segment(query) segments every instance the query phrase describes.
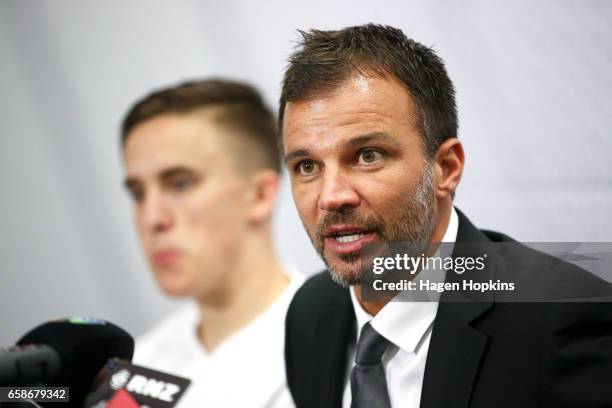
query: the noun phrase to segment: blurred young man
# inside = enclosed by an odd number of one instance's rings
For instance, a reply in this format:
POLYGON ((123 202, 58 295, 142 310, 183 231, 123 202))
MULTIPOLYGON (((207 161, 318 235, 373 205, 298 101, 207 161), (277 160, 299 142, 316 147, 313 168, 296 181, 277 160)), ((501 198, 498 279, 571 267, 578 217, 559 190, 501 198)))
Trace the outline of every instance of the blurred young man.
POLYGON ((291 407, 291 401, 286 385, 283 358, 284 319, 289 302, 300 283, 300 278, 286 269, 276 257, 271 234, 271 220, 279 188, 280 162, 276 141, 275 118, 252 86, 218 79, 187 83, 154 92, 135 104, 123 120, 122 141, 126 177, 124 183, 134 201, 134 217, 142 247, 160 288, 171 297, 191 297, 195 302, 161 322, 137 342, 134 361, 139 364, 190 378, 193 382, 180 403, 184 406, 221 407, 291 407))

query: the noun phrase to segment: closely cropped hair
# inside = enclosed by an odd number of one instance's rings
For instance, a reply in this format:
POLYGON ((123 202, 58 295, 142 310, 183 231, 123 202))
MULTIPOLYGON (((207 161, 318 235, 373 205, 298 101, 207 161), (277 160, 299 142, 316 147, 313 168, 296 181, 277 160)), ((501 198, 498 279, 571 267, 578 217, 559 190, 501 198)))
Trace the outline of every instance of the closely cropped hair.
POLYGON ((299 102, 327 96, 354 74, 387 76, 392 75, 405 85, 415 105, 417 125, 423 136, 423 141, 426 152, 432 157, 441 143, 448 138, 457 137, 458 128, 454 86, 447 74, 443 61, 429 48, 406 37, 400 29, 388 26, 369 24, 345 28, 337 31, 311 30, 307 32, 299 31, 302 37, 295 52, 291 55, 282 86, 279 115, 279 126, 281 133, 285 107, 288 102, 299 102))
MULTIPOLYGON (((208 108, 218 108, 220 112, 216 119, 223 125, 236 129, 248 137, 253 137, 251 145, 256 145, 265 156, 263 165, 281 173, 280 155, 278 149, 276 119, 273 113, 265 104, 261 96, 252 86, 239 82, 217 79, 209 79, 183 83, 176 86, 158 90, 148 95, 136 103, 129 111, 122 122, 121 133, 121 142, 124 147, 131 130, 141 123, 158 116, 165 114, 175 114, 190 113, 199 109, 208 108)), ((240 157, 237 161, 244 161, 249 159, 240 157)))

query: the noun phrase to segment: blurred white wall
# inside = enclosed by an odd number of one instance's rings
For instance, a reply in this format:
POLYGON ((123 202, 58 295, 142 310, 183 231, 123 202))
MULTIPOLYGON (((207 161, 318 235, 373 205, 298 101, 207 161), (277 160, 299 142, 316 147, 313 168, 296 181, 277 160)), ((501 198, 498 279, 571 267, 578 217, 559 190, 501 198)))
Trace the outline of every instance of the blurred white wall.
MULTIPOLYGON (((270 105, 276 108, 282 72, 299 28, 333 29, 372 21, 401 27, 408 36, 435 48, 445 61, 458 93, 460 132, 467 154, 466 172, 455 201, 478 226, 500 230, 524 241, 612 241, 612 136, 612 2, 606 1, 361 1, 118 1, 65 1, 3 0, 0 4, 0 172, 2 195, 0 202, 0 346, 12 344, 23 332, 47 319, 71 315, 91 315, 109 319, 137 335, 175 305, 158 294, 144 262, 132 227, 130 203, 121 186, 122 171, 118 140, 118 122, 132 102, 153 88, 193 77, 224 76, 250 81, 261 89, 270 105)), ((322 266, 301 227, 286 182, 275 226, 281 257, 310 275, 322 266)))

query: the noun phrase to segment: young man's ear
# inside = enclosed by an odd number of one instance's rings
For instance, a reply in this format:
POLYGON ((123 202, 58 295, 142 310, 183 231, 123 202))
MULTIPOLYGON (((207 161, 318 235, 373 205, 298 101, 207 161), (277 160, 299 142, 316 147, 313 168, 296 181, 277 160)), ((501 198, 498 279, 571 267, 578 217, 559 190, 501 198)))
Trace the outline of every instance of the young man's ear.
POLYGON ((247 217, 250 222, 255 223, 261 223, 271 219, 275 206, 280 187, 280 175, 276 172, 272 170, 263 170, 255 173, 251 178, 247 217))
POLYGON ((461 142, 456 138, 451 138, 444 141, 439 147, 434 157, 435 163, 435 184, 436 198, 441 199, 447 197, 452 197, 460 181, 463 171, 465 159, 464 152, 461 142))

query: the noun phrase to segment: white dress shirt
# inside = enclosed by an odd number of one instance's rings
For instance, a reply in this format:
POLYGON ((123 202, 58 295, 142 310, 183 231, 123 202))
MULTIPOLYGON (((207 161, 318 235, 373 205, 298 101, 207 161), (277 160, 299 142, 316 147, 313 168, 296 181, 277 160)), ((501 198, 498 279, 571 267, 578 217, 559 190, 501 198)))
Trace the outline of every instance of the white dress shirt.
MULTIPOLYGON (((381 335, 391 342, 381 358, 385 372, 391 407, 419 408, 425 367, 432 329, 438 306, 439 295, 436 291, 429 295, 429 301, 409 301, 414 292, 408 291, 400 292, 393 300, 388 302, 374 318, 362 308, 354 293, 354 288, 350 288, 350 292, 357 323, 357 337, 365 324, 370 321, 373 328, 381 335)), ((442 242, 452 243, 456 241, 458 229, 458 215, 453 207, 448 226, 442 242)), ((426 273, 427 279, 443 282, 446 272, 442 270, 428 270, 419 272, 416 279, 422 278, 426 273)), ((349 408, 351 403, 350 375, 348 375, 343 397, 343 408, 349 408)), ((354 365, 355 347, 349 350, 349 371, 354 365)), ((444 247, 444 251, 452 252, 452 245, 444 247)))
POLYGON ((250 407, 259 408, 286 408, 295 407, 287 386, 284 359, 284 325, 287 309, 293 296, 305 278, 298 272, 288 273, 290 280, 289 285, 274 303, 247 325, 226 339, 211 352, 207 351, 200 342, 197 331, 201 318, 197 305, 191 304, 168 317, 136 341, 134 363, 146 367, 188 378, 193 381, 178 404, 179 408, 203 407, 226 408, 250 407))

